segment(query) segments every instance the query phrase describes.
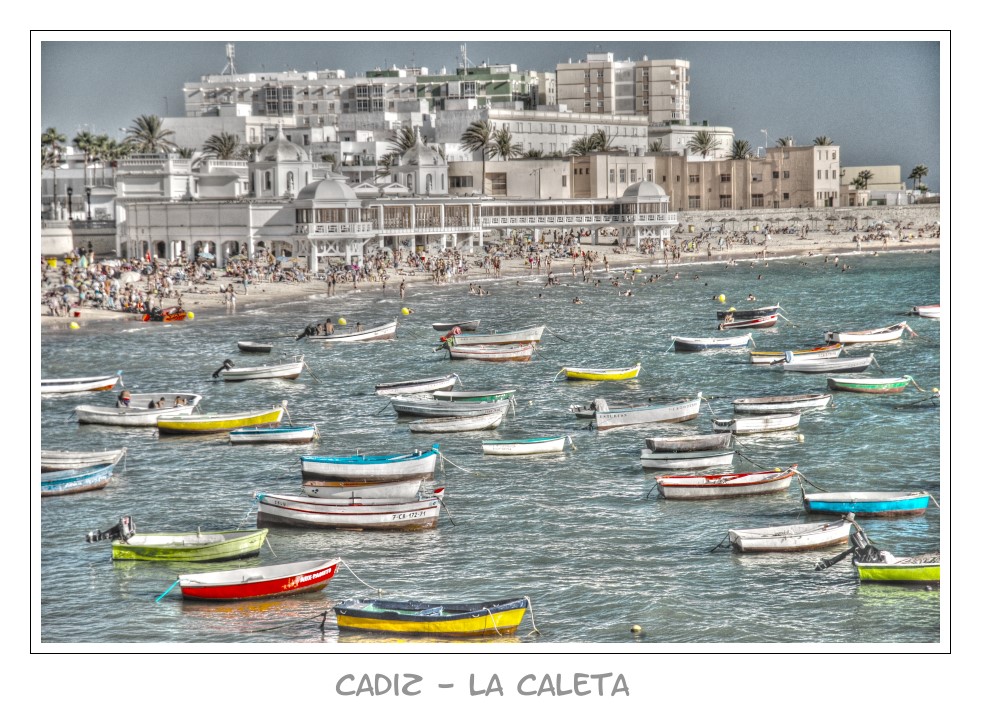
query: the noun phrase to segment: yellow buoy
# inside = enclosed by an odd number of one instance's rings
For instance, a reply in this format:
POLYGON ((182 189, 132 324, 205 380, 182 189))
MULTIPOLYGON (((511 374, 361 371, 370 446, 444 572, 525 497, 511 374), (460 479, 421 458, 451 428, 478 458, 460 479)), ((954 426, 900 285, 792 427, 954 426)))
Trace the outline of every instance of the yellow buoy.
POLYGON ((338 319, 338 324, 342 326, 346 325, 347 323, 346 319, 342 317, 338 319))
POLYGON ((189 320, 193 320, 195 316, 194 313, 189 311, 188 313, 187 311, 187 317, 189 320))
POLYGON ((411 310, 407 307, 402 307, 401 311, 403 315, 407 315, 411 314, 412 310, 411 310))
POLYGON ((639 274, 643 272, 641 268, 637 268, 633 271, 637 274, 639 274))
POLYGON ((634 624, 630 629, 631 633, 632 633, 636 634, 641 632, 642 630, 641 626, 634 624))
POLYGON ((69 324, 69 328, 74 330, 79 328, 80 327, 78 323, 73 321, 69 324))
POLYGON ((718 301, 721 303, 725 303, 726 299, 726 297, 724 294, 720 294, 718 297, 718 301))

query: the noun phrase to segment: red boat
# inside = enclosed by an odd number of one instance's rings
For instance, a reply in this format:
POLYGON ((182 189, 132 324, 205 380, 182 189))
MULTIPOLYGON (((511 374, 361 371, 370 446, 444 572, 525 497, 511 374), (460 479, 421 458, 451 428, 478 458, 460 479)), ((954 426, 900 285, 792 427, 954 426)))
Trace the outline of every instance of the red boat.
POLYGON ((241 600, 276 597, 324 589, 337 570, 340 559, 321 559, 276 565, 183 575, 179 575, 179 583, 183 598, 213 600, 241 600))
POLYGON ((772 314, 772 315, 743 320, 735 320, 727 322, 723 321, 719 325, 720 330, 747 328, 768 328, 774 326, 778 319, 778 314, 772 314))
POLYGON ((188 316, 187 312, 181 308, 176 307, 167 308, 162 310, 158 309, 154 309, 151 313, 144 314, 142 317, 142 322, 153 321, 169 322, 185 320, 188 316))

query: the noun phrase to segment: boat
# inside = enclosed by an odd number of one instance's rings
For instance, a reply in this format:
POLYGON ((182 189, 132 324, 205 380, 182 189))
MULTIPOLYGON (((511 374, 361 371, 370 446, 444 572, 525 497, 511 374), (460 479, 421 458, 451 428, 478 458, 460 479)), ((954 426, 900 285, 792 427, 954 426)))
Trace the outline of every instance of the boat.
POLYGON ((731 307, 726 310, 718 310, 716 313, 717 319, 722 320, 731 315, 734 320, 744 320, 776 314, 781 308, 779 304, 774 305, 739 309, 731 307))
POLYGON ((429 418, 408 422, 408 428, 414 433, 448 433, 464 431, 472 431, 494 429, 498 427, 503 420, 511 404, 507 403, 496 411, 468 416, 456 416, 429 418))
POLYGON ((262 444, 275 443, 280 444, 285 443, 290 444, 309 443, 319 434, 317 424, 305 426, 252 426, 235 429, 229 432, 229 442, 233 444, 262 444))
POLYGON ((239 351, 247 353, 269 353, 273 350, 273 345, 268 343, 263 343, 251 341, 240 341, 236 344, 239 351))
POLYGON ((742 435, 764 433, 787 430, 798 428, 801 416, 799 412, 792 413, 768 413, 758 416, 723 418, 716 418, 712 420, 714 431, 723 432, 729 432, 736 435, 742 435))
POLYGON ((844 331, 829 331, 825 333, 825 340, 829 343, 857 344, 864 343, 878 343, 899 340, 902 336, 903 332, 910 329, 905 321, 886 327, 866 330, 844 331))
POLYGON ((479 403, 511 400, 516 392, 516 389, 501 389, 499 390, 473 391, 443 391, 439 390, 432 393, 433 398, 438 400, 456 402, 479 402, 479 403))
POLYGON ((778 319, 778 314, 773 314, 767 316, 757 317, 741 320, 734 320, 727 322, 722 322, 717 326, 721 330, 757 328, 764 329, 774 326, 778 319))
POLYGON ((326 481, 367 481, 376 482, 408 477, 430 478, 433 474, 439 454, 439 444, 434 444, 428 450, 422 451, 418 450, 408 453, 373 455, 358 454, 345 456, 301 456, 301 473, 304 479, 304 484, 321 485, 326 481))
POLYGON ((41 497, 66 495, 96 490, 105 488, 111 480, 113 473, 114 463, 95 466, 46 472, 41 475, 41 497))
POLYGON ((335 329, 334 333, 321 335, 315 334, 306 335, 308 339, 330 343, 370 341, 392 339, 396 336, 398 321, 396 320, 378 326, 357 330, 357 327, 344 330, 335 329))
POLYGON ((656 451, 646 448, 641 449, 641 466, 646 469, 695 469, 731 466, 735 454, 735 450, 723 450, 717 449, 701 451, 667 452, 656 451))
POLYGON ((93 391, 110 391, 121 381, 122 372, 118 371, 115 375, 108 375, 88 377, 40 379, 40 394, 63 394, 93 391))
POLYGON ((598 398, 594 401, 595 409, 593 417, 598 430, 606 430, 612 428, 627 426, 635 426, 658 422, 680 422, 697 418, 701 402, 701 391, 695 398, 668 404, 657 404, 651 403, 622 407, 613 407, 608 404, 605 399, 598 398))
POLYGON ((530 605, 528 598, 517 598, 465 604, 447 603, 426 603, 415 601, 394 601, 374 599, 357 599, 345 600, 334 607, 338 628, 345 630, 431 636, 462 637, 474 637, 496 635, 511 635, 516 631, 530 605))
POLYGON ((500 345, 522 343, 536 343, 540 341, 545 329, 545 325, 522 328, 514 331, 482 334, 476 333, 469 335, 457 334, 452 337, 453 342, 458 346, 493 345, 500 345))
POLYGON ((833 396, 826 393, 810 393, 808 394, 780 395, 772 396, 739 398, 732 400, 733 411, 737 413, 758 414, 772 414, 793 412, 808 409, 818 409, 827 407, 833 396))
POLYGON ((752 333, 747 333, 743 335, 728 337, 697 338, 674 336, 671 337, 675 351, 678 352, 692 352, 716 349, 725 349, 742 348, 747 346, 752 337, 752 333))
POLYGON ((940 304, 933 305, 915 306, 912 309, 912 313, 920 317, 936 319, 941 319, 942 315, 942 309, 940 304))
MULTIPOLYGON (((793 361, 802 361, 818 359, 836 358, 840 356, 844 346, 842 343, 832 343, 804 349, 789 351, 793 361)), ((788 360, 788 351, 750 351, 750 364, 767 365, 788 360)))
POLYGON ((856 527, 849 537, 851 546, 845 551, 834 557, 820 560, 815 570, 823 570, 851 555, 858 574, 860 583, 873 583, 902 585, 915 584, 939 584, 941 577, 941 553, 929 553, 908 557, 898 558, 888 551, 879 549, 870 542, 864 530, 852 518, 851 513, 844 518, 856 527))
POLYGON ((174 306, 169 308, 163 309, 156 308, 151 312, 143 315, 141 320, 145 322, 171 322, 182 321, 188 318, 188 314, 184 309, 174 306))
POLYGON ((419 491, 424 480, 429 477, 418 476, 396 477, 390 480, 368 482, 359 480, 346 481, 342 480, 331 481, 327 480, 304 480, 303 493, 307 496, 314 498, 342 500, 359 499, 363 502, 380 501, 405 501, 414 497, 419 491))
POLYGON ((874 359, 874 355, 872 353, 863 357, 833 358, 827 359, 807 360, 803 362, 792 360, 782 364, 783 370, 791 372, 814 373, 861 372, 868 368, 874 359))
POLYGON ((730 448, 733 438, 732 433, 713 433, 686 436, 666 437, 649 437, 645 440, 645 444, 648 449, 655 452, 676 453, 684 452, 722 450, 730 448))
POLYGON ((74 412, 80 424, 92 424, 128 427, 149 427, 156 426, 158 419, 192 414, 202 399, 202 395, 185 393, 137 393, 129 395, 130 402, 129 406, 118 406, 118 402, 113 406, 79 405, 75 407, 74 412), (161 406, 149 407, 151 403, 161 406))
POLYGON ((235 367, 231 360, 226 359, 221 367, 213 373, 212 378, 220 377, 227 382, 234 382, 250 380, 275 378, 292 379, 297 379, 305 365, 303 354, 277 364, 240 367, 235 367))
POLYGON ((812 550, 826 547, 847 541, 853 524, 848 520, 842 519, 836 521, 803 523, 768 527, 741 529, 729 529, 728 534, 730 542, 735 549, 742 552, 780 552, 812 550))
POLYGON ((41 469, 42 473, 75 469, 81 469, 108 464, 115 465, 127 454, 126 446, 121 448, 102 451, 71 451, 41 450, 40 455, 41 469))
POLYGON ((807 512, 841 514, 852 513, 856 516, 873 517, 893 517, 919 515, 925 512, 931 499, 930 494, 924 491, 869 491, 804 493, 802 488, 803 503, 807 512))
POLYGON ((445 343, 451 359, 464 359, 494 362, 526 362, 530 360, 535 348, 534 343, 473 345, 459 345, 455 338, 445 343))
POLYGON ((571 436, 560 436, 556 437, 543 437, 507 440, 482 440, 482 450, 485 455, 514 456, 519 455, 531 455, 547 453, 562 453, 566 444, 572 445, 571 436))
POLYGON ((282 419, 285 409, 285 402, 283 406, 263 410, 218 414, 206 414, 160 417, 156 424, 160 434, 175 435, 194 435, 222 433, 249 426, 268 425, 278 425, 282 419))
POLYGON ((375 384, 375 394, 382 395, 410 394, 432 392, 439 390, 451 390, 459 379, 458 375, 454 374, 440 376, 379 384, 375 384))
POLYGON ((642 365, 638 363, 630 367, 623 368, 601 369, 578 367, 563 367, 559 374, 564 373, 567 380, 612 381, 633 379, 637 377, 642 365))
POLYGON ((458 328, 463 332, 471 332, 475 331, 479 325, 480 319, 457 322, 438 322, 432 323, 433 329, 440 332, 446 332, 451 330, 454 328, 458 328))
POLYGON ((331 558, 213 572, 178 575, 178 581, 182 596, 186 599, 221 601, 270 598, 323 590, 337 571, 340 559, 331 558))
POLYGON ((501 407, 501 401, 487 402, 459 402, 444 400, 438 400, 428 395, 399 395, 390 399, 390 403, 399 416, 411 416, 427 418, 458 416, 475 416, 498 411, 501 407))
POLYGON ((829 388, 833 390, 871 394, 890 394, 902 392, 913 381, 911 376, 905 375, 901 377, 885 378, 875 378, 852 376, 846 376, 836 378, 828 378, 827 383, 829 388))
POLYGON ((112 540, 112 560, 173 561, 208 562, 244 558, 258 553, 268 533, 267 529, 205 531, 200 529, 187 532, 137 533, 135 524, 130 516, 123 516, 116 525, 104 531, 93 531, 86 535, 86 542, 112 540))
POLYGON ((778 469, 771 471, 731 474, 709 475, 668 475, 656 477, 657 488, 661 496, 667 499, 694 500, 703 499, 712 499, 772 493, 789 488, 792 476, 796 473, 797 463, 785 471, 778 469))
POLYGON ((257 524, 262 525, 270 524, 306 528, 312 527, 357 530, 417 530, 435 528, 442 504, 443 488, 434 489, 433 496, 422 496, 401 502, 389 501, 379 503, 372 499, 367 502, 354 498, 341 504, 334 499, 299 497, 262 493, 257 493, 258 507, 257 524))

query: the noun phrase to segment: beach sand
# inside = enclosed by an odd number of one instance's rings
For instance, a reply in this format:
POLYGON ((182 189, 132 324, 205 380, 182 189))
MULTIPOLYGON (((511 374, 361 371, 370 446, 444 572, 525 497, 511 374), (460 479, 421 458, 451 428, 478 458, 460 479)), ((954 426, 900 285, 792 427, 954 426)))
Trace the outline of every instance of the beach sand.
MULTIPOLYGON (((933 237, 911 237, 902 241, 890 236, 886 244, 879 240, 857 243, 853 231, 836 234, 813 231, 804 238, 794 234, 772 234, 766 244, 765 257, 763 245, 733 244, 730 248, 720 249, 715 234, 706 242, 712 247, 709 257, 705 240, 696 252, 683 252, 680 259, 665 263, 663 253, 648 255, 631 248, 626 252, 616 252, 608 245, 582 247, 599 254, 593 268, 594 278, 605 279, 604 255, 611 273, 629 268, 640 268, 646 273, 670 274, 691 272, 694 266, 718 263, 756 261, 763 267, 763 261, 773 258, 799 258, 803 260, 838 256, 845 264, 849 255, 866 256, 895 251, 929 251, 941 249, 941 239, 933 237)), ((181 289, 185 311, 204 318, 229 314, 221 287, 235 284, 236 315, 267 305, 304 300, 311 295, 326 295, 328 287, 326 281, 292 282, 263 282, 251 284, 246 295, 240 281, 234 282, 232 278, 218 277, 203 284, 195 285, 193 289, 181 289)), ((86 307, 76 310, 69 316, 50 316, 43 300, 39 300, 38 311, 42 333, 57 330, 82 329, 89 324, 106 321, 140 319, 137 314, 86 307)), ((501 277, 496 277, 480 268, 471 267, 468 273, 450 280, 455 284, 484 284, 506 278, 545 274, 531 269, 523 258, 502 260, 501 277)), ((404 275, 392 271, 386 289, 397 295, 399 281, 405 280, 408 289, 404 304, 411 307, 412 286, 432 282, 431 275, 421 271, 404 275)), ((573 259, 553 259, 551 268, 554 275, 564 282, 572 275, 573 259)), ((382 291, 382 282, 358 281, 358 291, 382 291)), ((339 283, 336 290, 336 299, 342 299, 355 288, 349 283, 339 283)), ((165 299, 162 307, 176 306, 176 299, 165 299)), ((678 234, 681 241, 696 237, 678 234)), ((583 262, 580 258, 576 263, 581 272, 583 262)))

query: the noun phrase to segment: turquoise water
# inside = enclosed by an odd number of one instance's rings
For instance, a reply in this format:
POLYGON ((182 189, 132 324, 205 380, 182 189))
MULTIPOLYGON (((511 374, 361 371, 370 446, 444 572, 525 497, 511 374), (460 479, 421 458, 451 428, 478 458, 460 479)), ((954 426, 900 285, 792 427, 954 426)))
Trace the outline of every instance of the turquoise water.
MULTIPOLYGON (((732 398, 825 391, 825 377, 749 365, 747 350, 675 354, 670 336, 715 336, 719 292, 738 306, 752 292, 760 305, 779 303, 787 320, 753 334, 757 348, 779 350, 820 345, 826 330, 878 328, 905 319, 919 336, 880 346, 849 348, 846 354, 876 354, 869 376, 911 375, 923 390, 942 386, 941 321, 904 316, 912 306, 940 301, 940 254, 933 253, 845 256, 846 273, 820 258, 682 267, 679 278, 646 283, 650 268, 618 288, 581 283, 545 288, 543 275, 496 281, 485 298, 467 296, 467 284, 410 287, 397 341, 327 346, 293 338, 306 324, 332 316, 375 326, 400 314, 397 292, 361 292, 232 314, 201 314, 192 322, 169 324, 120 322, 43 335, 42 376, 61 377, 124 372, 125 386, 134 392, 189 391, 203 395, 201 410, 213 413, 273 406, 286 398, 294 424, 318 423, 323 438, 309 445, 230 445, 224 437, 158 438, 155 430, 80 425, 71 417, 74 404, 114 402, 114 394, 73 395, 40 399, 41 443, 51 449, 129 448, 124 467, 105 490, 41 501, 41 641, 48 643, 304 643, 366 641, 337 632, 331 611, 321 632, 319 614, 343 599, 373 596, 379 587, 386 598, 465 603, 528 595, 540 635, 532 636, 529 617, 510 641, 557 644, 637 642, 630 625, 642 625, 646 644, 717 646, 777 643, 939 643, 947 592, 860 584, 848 560, 820 573, 813 566, 843 547, 809 553, 740 555, 720 545, 729 529, 832 519, 805 515, 797 484, 779 494, 703 502, 660 501, 639 459, 645 435, 708 433, 712 416, 730 416, 732 398), (262 555, 236 564, 186 565, 110 562, 108 543, 86 544, 85 533, 131 515, 142 532, 255 527, 254 491, 301 494, 299 455, 408 452, 438 442, 447 459, 436 481, 446 487, 446 508, 435 531, 379 533, 273 528, 262 555), (415 436, 373 390, 373 384, 457 372, 466 390, 517 388, 516 412, 497 431, 415 436), (341 557, 346 564, 323 592, 250 604, 184 603, 177 588, 156 604, 180 573, 320 558, 341 557), (482 328, 502 330, 546 323, 541 349, 529 363, 493 364, 447 360, 431 322, 480 318, 482 328), (593 432, 567 408, 602 396, 614 401, 687 398, 700 391, 707 399, 697 420, 678 424, 593 432), (239 366, 263 364, 301 352, 310 368, 298 379, 225 383, 210 376, 229 357, 239 366), (534 457, 483 457, 481 439, 514 439, 570 434, 576 449, 534 457), (574 383, 553 379, 562 366, 623 367, 642 362, 640 377, 630 382, 574 383), (273 355, 238 353, 238 340, 274 341, 273 355)), ((804 414, 799 432, 740 439, 733 472, 798 466, 810 482, 828 491, 927 489, 940 503, 918 517, 862 522, 873 542, 899 556, 939 550, 947 474, 941 472, 942 408, 913 404, 927 396, 910 387, 904 394, 883 396, 835 393, 833 408, 804 414)))

